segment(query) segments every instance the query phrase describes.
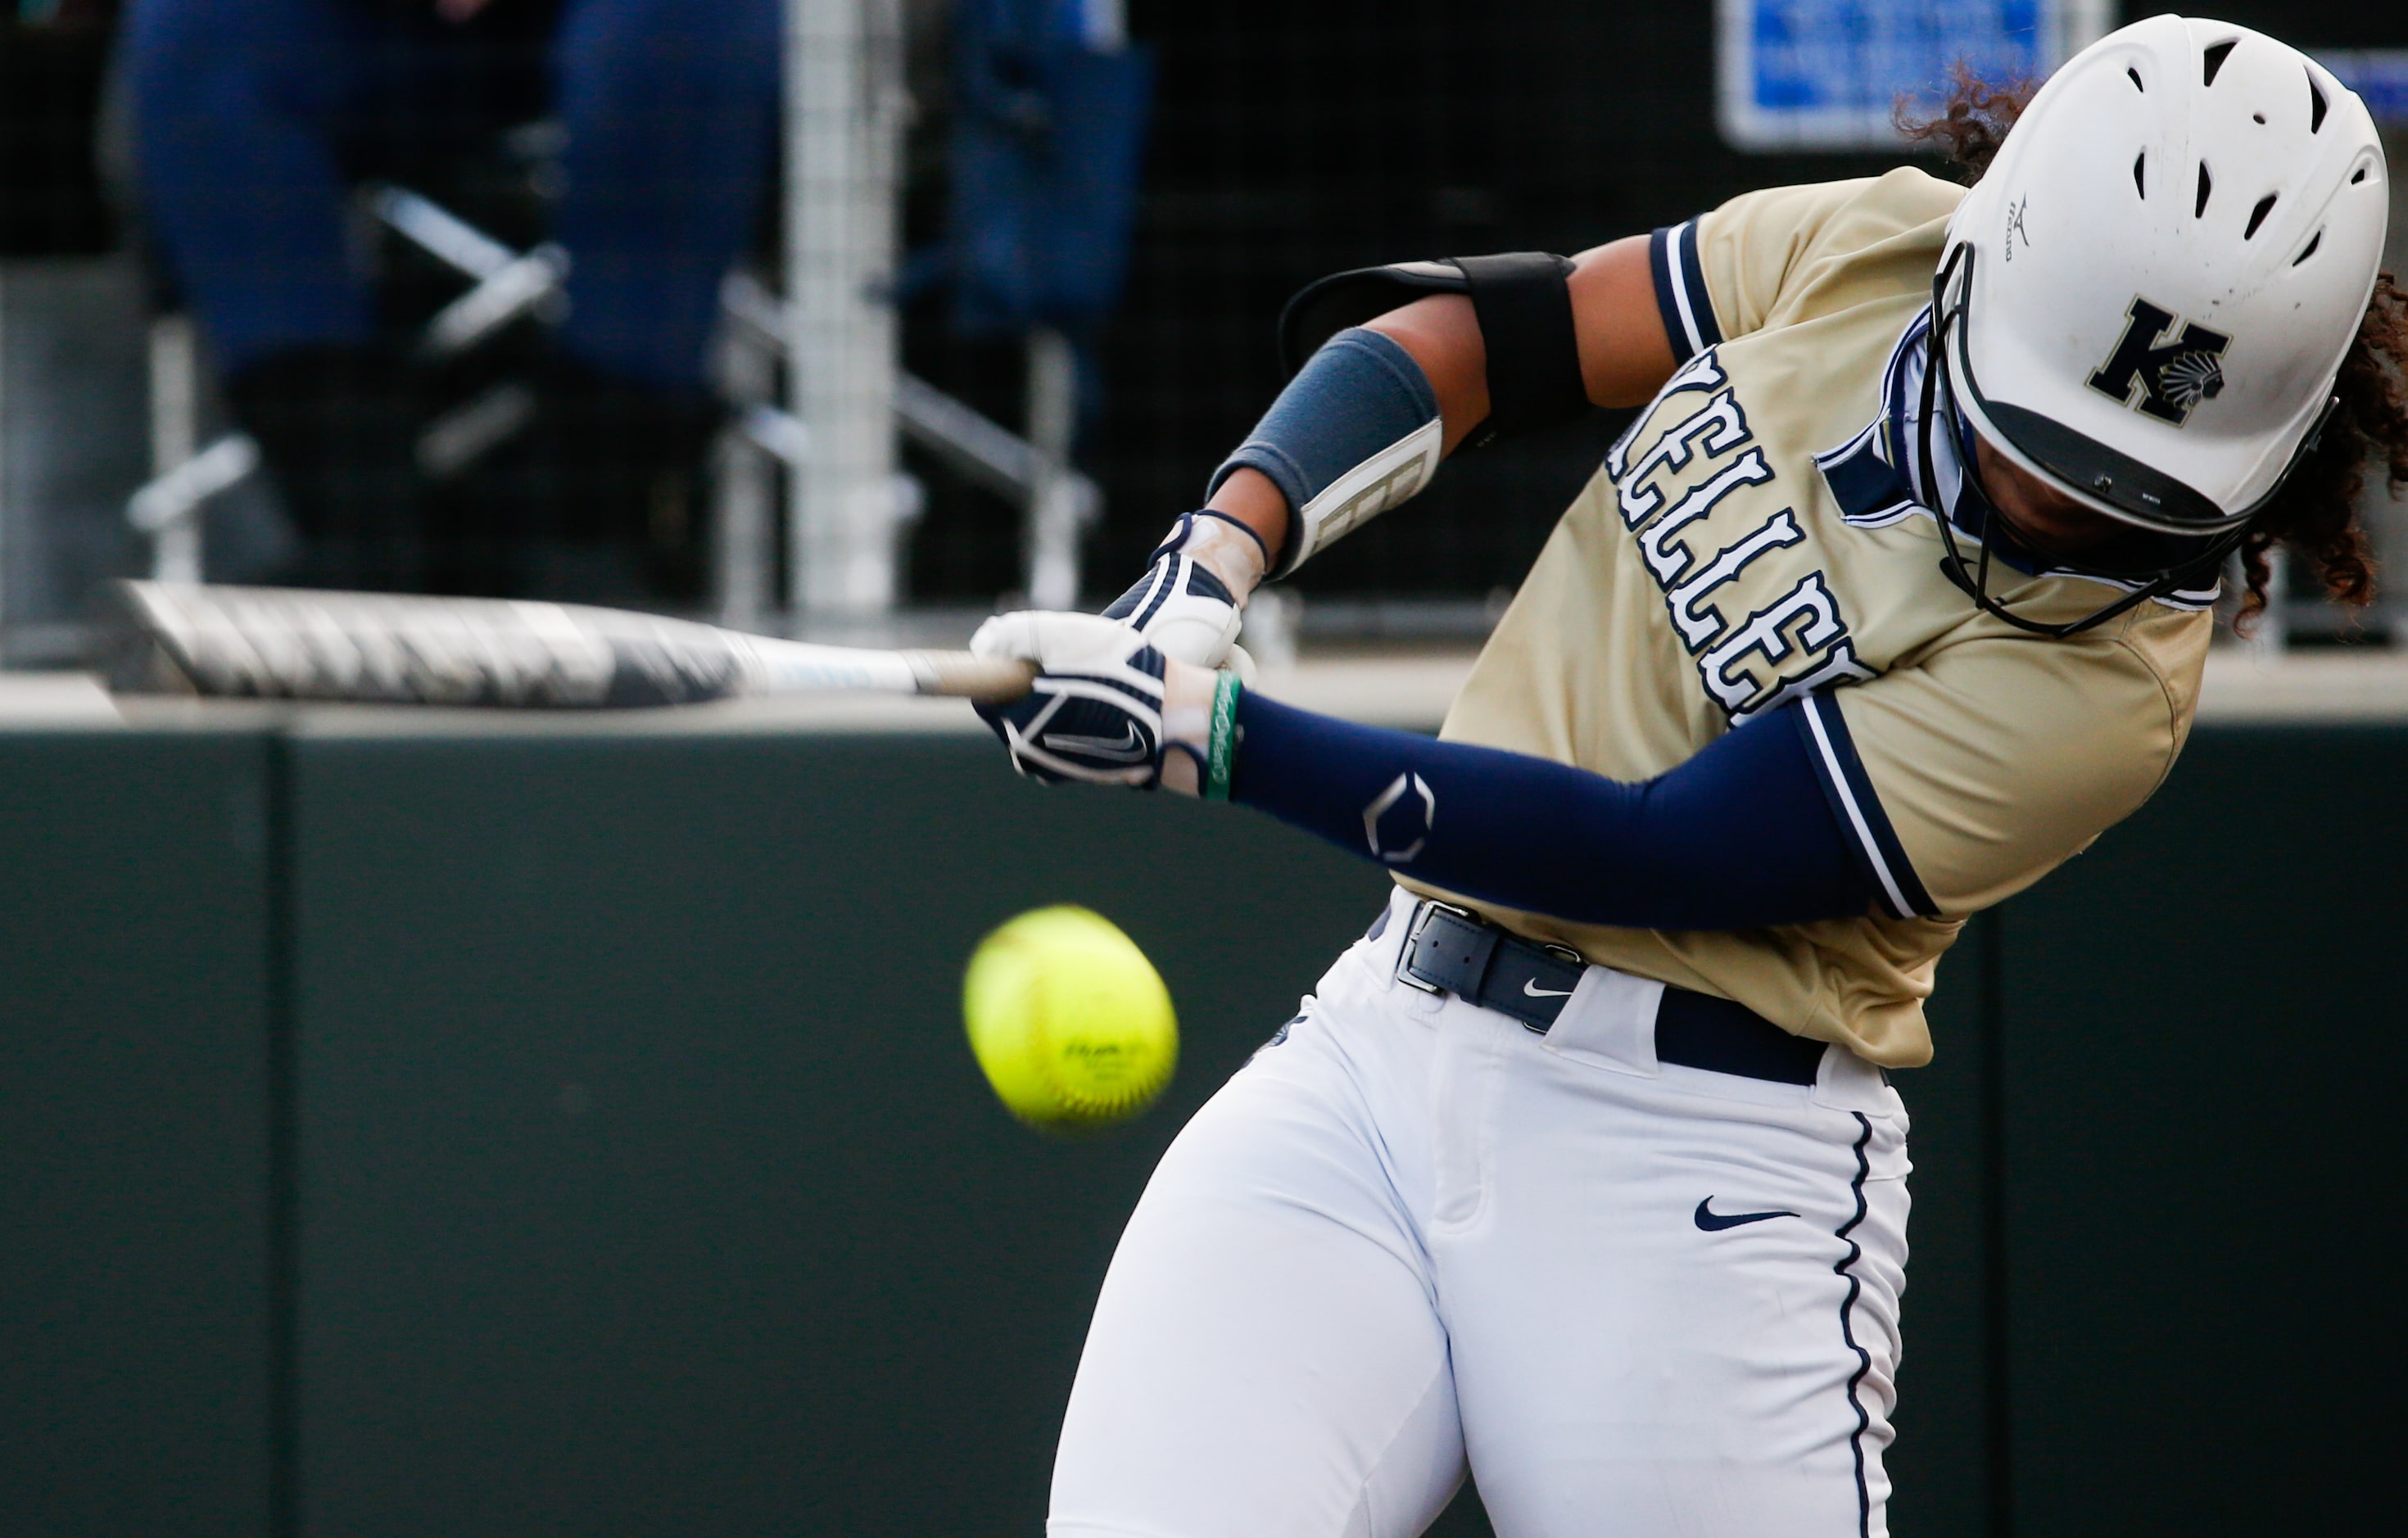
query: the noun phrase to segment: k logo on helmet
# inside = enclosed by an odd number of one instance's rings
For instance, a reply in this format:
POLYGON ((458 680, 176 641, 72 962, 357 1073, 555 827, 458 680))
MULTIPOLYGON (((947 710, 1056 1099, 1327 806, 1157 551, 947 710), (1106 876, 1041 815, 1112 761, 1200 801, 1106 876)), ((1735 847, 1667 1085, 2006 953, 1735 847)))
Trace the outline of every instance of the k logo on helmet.
POLYGON ((2090 388, 2176 426, 2184 425, 2200 401, 2216 396, 2225 385, 2221 358, 2232 340, 2229 336, 2194 323, 2178 322, 2177 316, 2138 295, 2128 307, 2127 325, 2110 357, 2086 381, 2090 388))

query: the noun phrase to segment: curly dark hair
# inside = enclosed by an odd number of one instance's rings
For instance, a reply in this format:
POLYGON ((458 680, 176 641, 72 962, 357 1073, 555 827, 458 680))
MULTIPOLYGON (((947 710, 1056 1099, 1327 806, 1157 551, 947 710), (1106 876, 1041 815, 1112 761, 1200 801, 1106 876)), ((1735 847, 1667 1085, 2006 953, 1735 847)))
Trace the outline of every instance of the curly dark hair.
POLYGON ((1922 116, 1913 96, 1901 94, 1896 101, 1891 120, 1900 134, 1916 147, 1938 152, 1960 170, 1969 187, 1985 172, 2018 117, 2039 88, 2040 81, 2021 79, 2001 82, 1986 81, 1961 60, 1951 68, 1949 97, 1938 116, 1922 116))
MULTIPOLYGON (((2245 588, 2239 617, 2244 623, 2266 608, 2270 549, 2283 543, 2313 566, 2329 597, 2345 605, 2361 608, 2375 597, 2375 562, 2356 514, 2371 461, 2379 461, 2395 495, 2408 481, 2408 295, 2387 270, 2381 273, 2335 383, 2340 403, 2315 450, 2300 463, 2275 500, 2258 519, 2239 547, 2245 588)), ((1909 142, 1939 152, 1963 171, 1967 184, 1979 180, 2038 86, 2034 81, 1989 82, 1960 63, 1952 72, 1949 100, 1936 116, 1918 116, 1908 98, 1900 98, 1893 119, 1909 142)))

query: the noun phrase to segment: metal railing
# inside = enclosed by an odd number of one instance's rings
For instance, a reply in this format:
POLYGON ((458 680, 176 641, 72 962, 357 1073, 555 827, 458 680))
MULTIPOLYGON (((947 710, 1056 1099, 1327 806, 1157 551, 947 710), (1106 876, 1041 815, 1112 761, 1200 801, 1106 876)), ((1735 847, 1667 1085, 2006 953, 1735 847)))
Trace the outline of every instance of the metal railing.
MULTIPOLYGON (((716 374, 731 414, 712 454, 711 606, 721 623, 754 630, 770 625, 781 607, 774 579, 779 473, 801 474, 814 463, 814 433, 780 402, 779 381, 800 368, 794 312, 749 272, 725 279, 716 374)), ((1022 509, 1026 592, 1038 607, 1066 608, 1076 602, 1080 541, 1102 505, 1096 483, 1066 463, 1076 402, 1068 343, 1043 333, 1030 346, 1031 433, 1020 436, 923 380, 897 370, 890 410, 899 433, 955 473, 1022 509)), ((208 502, 253 475, 262 462, 256 441, 237 430, 197 443, 203 378, 191 319, 171 313, 153 322, 150 348, 152 477, 127 500, 127 523, 151 540, 153 578, 195 582, 203 572, 201 514, 208 502)), ((425 324, 417 346, 428 357, 452 356, 474 348, 523 316, 552 323, 565 313, 568 256, 550 244, 517 252, 418 193, 381 184, 366 190, 366 205, 382 225, 468 280, 472 285, 425 324)), ((426 424, 415 447, 420 469, 437 480, 459 473, 523 428, 536 408, 531 391, 505 380, 426 424)), ((896 539, 917 516, 921 490, 913 478, 889 476, 886 539, 896 539)))

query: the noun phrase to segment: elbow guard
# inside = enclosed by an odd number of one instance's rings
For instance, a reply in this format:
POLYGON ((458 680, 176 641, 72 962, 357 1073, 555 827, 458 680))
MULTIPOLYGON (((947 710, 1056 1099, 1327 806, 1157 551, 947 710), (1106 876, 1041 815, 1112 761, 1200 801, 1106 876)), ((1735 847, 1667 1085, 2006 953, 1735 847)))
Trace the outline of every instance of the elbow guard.
POLYGON ((1571 262, 1545 252, 1511 253, 1403 263, 1340 273, 1312 283, 1290 299, 1280 320, 1282 367, 1294 373, 1329 337, 1431 293, 1462 294, 1470 297, 1484 342, 1490 414, 1464 443, 1467 449, 1575 419, 1591 409, 1579 363, 1576 330, 1568 286, 1571 262))

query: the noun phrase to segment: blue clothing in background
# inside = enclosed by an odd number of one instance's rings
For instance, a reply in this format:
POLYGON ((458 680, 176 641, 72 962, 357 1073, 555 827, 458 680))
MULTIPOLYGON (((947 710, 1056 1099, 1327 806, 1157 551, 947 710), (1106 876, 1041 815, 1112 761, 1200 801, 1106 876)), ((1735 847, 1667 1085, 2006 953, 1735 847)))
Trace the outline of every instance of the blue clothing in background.
POLYGON ((955 115, 951 153, 950 251, 956 331, 968 336, 1016 335, 1038 323, 1056 327, 1082 340, 1090 337, 1115 307, 1125 277, 1152 91, 1152 57, 1145 49, 1098 36, 1097 19, 1084 0, 958 0, 953 15, 955 115))
POLYGON ((376 307, 348 252, 348 192, 352 182, 479 151, 503 130, 552 114, 566 126, 565 185, 551 233, 571 254, 570 311, 560 345, 585 364, 648 384, 690 390, 703 382, 719 283, 746 243, 767 194, 780 95, 780 0, 498 0, 474 23, 455 28, 433 19, 431 0, 135 0, 125 32, 145 218, 229 372, 283 348, 369 341, 376 307))

